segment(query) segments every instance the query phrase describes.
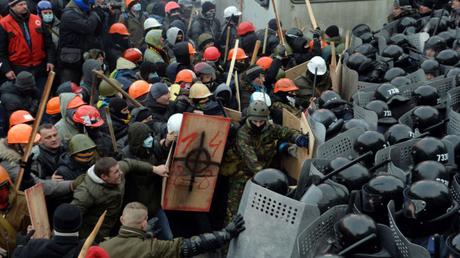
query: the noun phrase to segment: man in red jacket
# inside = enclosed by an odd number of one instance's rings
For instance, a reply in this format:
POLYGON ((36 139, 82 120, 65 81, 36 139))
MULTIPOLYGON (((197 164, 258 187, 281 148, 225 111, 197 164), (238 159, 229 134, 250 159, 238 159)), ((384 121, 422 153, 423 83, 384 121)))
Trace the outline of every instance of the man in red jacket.
POLYGON ((9 0, 9 14, 0 20, 0 61, 2 64, 0 68, 1 73, 9 80, 14 80, 19 72, 24 71, 31 72, 37 79, 45 77, 45 73, 54 69, 54 49, 51 36, 42 26, 42 22, 39 16, 30 13, 25 0, 9 0))

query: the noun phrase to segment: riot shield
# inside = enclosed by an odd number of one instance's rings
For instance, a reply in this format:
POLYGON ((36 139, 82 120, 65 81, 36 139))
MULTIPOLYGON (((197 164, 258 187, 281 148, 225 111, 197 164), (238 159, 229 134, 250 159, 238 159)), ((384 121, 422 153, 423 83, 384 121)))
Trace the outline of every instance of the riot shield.
POLYGON ((460 102, 460 87, 457 87, 450 90, 447 95, 447 115, 449 119, 448 123, 447 124, 447 133, 450 134, 460 135, 460 113, 457 112, 460 102))
POLYGON ((400 124, 404 124, 410 127, 411 128, 413 128, 413 123, 412 118, 411 114, 412 116, 413 109, 405 113, 400 117, 398 121, 400 124))
POLYGON ((426 75, 423 69, 418 69, 418 70, 405 76, 406 78, 410 79, 411 83, 417 83, 426 81, 426 75))
POLYGON ((353 146, 357 138, 363 133, 364 133, 364 129, 360 128, 353 128, 337 135, 319 146, 318 147, 315 157, 321 159, 327 159, 331 160, 340 157, 345 157, 351 159, 353 159, 359 156, 353 148, 353 146))
POLYGON ((313 146, 309 146, 309 150, 312 150, 312 155, 314 156, 317 150, 318 146, 324 143, 326 138, 326 129, 324 125, 312 119, 310 115, 305 118, 307 122, 307 123, 310 128, 310 132, 311 132, 314 139, 313 146))
POLYGON ((361 81, 358 81, 357 88, 358 91, 362 90, 367 91, 374 91, 382 84, 378 83, 374 83, 361 81))
POLYGON ((378 122, 378 118, 377 114, 373 111, 365 109, 355 104, 353 104, 354 118, 362 119, 366 121, 367 122, 369 126, 369 130, 371 130, 376 131, 377 129, 378 122))
POLYGON ((453 199, 458 202, 460 201, 460 186, 459 179, 458 175, 455 175, 452 180, 451 182, 450 193, 453 199))
POLYGON ((335 223, 345 216, 347 211, 348 207, 347 205, 339 205, 330 209, 323 214, 301 232, 297 239, 296 250, 296 255, 292 257, 313 258, 317 255, 325 253, 334 245, 336 241, 334 227, 335 223))
POLYGON ((405 171, 407 171, 408 170, 410 165, 412 165, 412 146, 420 140, 416 138, 393 145, 390 149, 390 157, 395 166, 405 171))
POLYGON ((359 77, 357 72, 351 69, 347 66, 346 62, 345 61, 342 65, 342 85, 340 94, 345 100, 349 100, 356 91, 357 90, 358 80, 359 77))
POLYGON ((374 96, 375 92, 373 91, 358 91, 354 94, 353 95, 353 104, 355 104, 361 107, 365 107, 368 103, 375 99, 374 96))
POLYGON ((445 102, 447 98, 447 94, 449 90, 453 89, 456 85, 455 78, 456 77, 444 78, 444 76, 439 76, 441 77, 436 77, 435 79, 425 82, 429 85, 437 89, 442 102, 446 103, 445 102))
POLYGON ((421 33, 417 33, 409 35, 406 37, 409 43, 414 47, 420 52, 423 53, 424 49, 425 42, 429 39, 430 35, 428 33, 424 32, 419 32, 421 33))
POLYGON ((397 251, 397 257, 404 258, 430 258, 429 252, 424 248, 418 245, 411 243, 401 232, 398 227, 394 218, 394 201, 392 200, 387 204, 390 227, 392 231, 394 239, 396 243, 397 251))
POLYGON ((296 239, 301 230, 307 227, 319 216, 319 211, 317 207, 306 204, 271 191, 265 188, 253 183, 250 179, 246 184, 245 188, 238 212, 244 216, 246 230, 242 232, 239 236, 231 241, 227 257, 238 257, 253 258, 266 257, 281 258, 290 257, 295 253, 296 247, 296 239))

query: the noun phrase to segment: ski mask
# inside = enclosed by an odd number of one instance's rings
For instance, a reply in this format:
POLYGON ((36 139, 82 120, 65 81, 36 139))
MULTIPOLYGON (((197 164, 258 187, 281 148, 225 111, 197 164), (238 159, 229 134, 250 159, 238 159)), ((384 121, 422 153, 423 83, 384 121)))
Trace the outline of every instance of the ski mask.
POLYGON ((137 3, 133 5, 131 10, 134 12, 140 12, 142 8, 141 4, 139 3, 137 3))
POLYGON ((49 24, 50 22, 51 24, 54 18, 53 14, 52 13, 50 14, 43 14, 42 16, 43 22, 49 24))
POLYGON ((153 138, 150 134, 143 142, 143 147, 147 149, 151 149, 153 146, 154 139, 153 138))

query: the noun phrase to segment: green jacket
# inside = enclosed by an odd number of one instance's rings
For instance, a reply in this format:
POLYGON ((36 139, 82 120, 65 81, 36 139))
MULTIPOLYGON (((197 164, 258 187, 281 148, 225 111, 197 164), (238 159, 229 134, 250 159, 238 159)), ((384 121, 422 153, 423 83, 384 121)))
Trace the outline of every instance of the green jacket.
POLYGON ((143 230, 125 226, 121 226, 118 236, 99 244, 108 253, 111 258, 180 258, 182 239, 178 238, 169 241, 159 240, 155 238, 148 238, 143 230))
POLYGON ((61 93, 59 97, 60 101, 60 108, 61 118, 55 125, 56 128, 60 137, 61 137, 63 145, 67 146, 68 143, 73 136, 79 133, 78 129, 76 128, 72 122, 68 121, 67 111, 67 107, 70 102, 76 95, 77 94, 71 93, 61 93))
POLYGON ((129 37, 130 41, 133 43, 133 47, 137 48, 141 48, 143 46, 144 42, 144 30, 143 25, 146 18, 144 14, 140 13, 137 17, 131 12, 126 12, 128 13, 123 13, 120 16, 119 22, 120 22, 126 25, 130 34, 129 37))
POLYGON ((147 61, 153 63, 161 62, 162 63, 167 63, 167 61, 163 59, 161 55, 158 52, 151 48, 147 48, 144 53, 144 61, 147 61))
POLYGON ((236 138, 236 149, 239 154, 242 165, 238 168, 251 175, 251 176, 263 169, 269 167, 273 161, 273 159, 277 152, 277 145, 279 140, 286 140, 291 142, 295 141, 296 137, 300 135, 300 132, 274 124, 267 124, 261 132, 256 132, 252 130, 248 120, 247 120, 245 124, 238 130, 236 138))
POLYGON ((122 182, 118 185, 111 185, 107 184, 99 177, 94 173, 94 165, 89 169, 82 183, 74 191, 72 204, 80 208, 83 218, 84 223, 80 231, 80 237, 84 238, 88 236, 91 232, 101 214, 107 209, 107 213, 104 222, 101 227, 99 233, 100 237, 107 237, 109 234, 111 229, 119 219, 122 209, 122 205, 125 189, 125 175, 131 173, 145 173, 143 174, 153 173, 151 164, 144 162, 130 159, 126 159, 118 162, 120 168, 123 173, 122 182))
MULTIPOLYGON (((299 76, 294 80, 295 85, 299 87, 299 90, 297 91, 297 95, 301 97, 308 98, 312 96, 313 90, 313 78, 309 76, 309 71, 307 70, 304 75, 299 76)), ((328 70, 323 76, 319 77, 318 77, 317 81, 316 90, 320 92, 330 89, 332 86, 332 82, 328 70)))

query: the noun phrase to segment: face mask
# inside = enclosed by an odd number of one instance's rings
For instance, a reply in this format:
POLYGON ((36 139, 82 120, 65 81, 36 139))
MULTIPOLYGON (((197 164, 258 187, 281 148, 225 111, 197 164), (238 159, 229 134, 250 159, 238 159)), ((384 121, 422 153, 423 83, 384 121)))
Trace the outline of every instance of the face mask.
POLYGON ((150 136, 144 140, 143 145, 144 148, 148 148, 148 149, 152 148, 153 144, 153 140, 154 140, 152 136, 150 136))
POLYGON ((53 14, 43 14, 42 17, 44 23, 50 23, 52 22, 54 17, 53 14))
POLYGON ((141 7, 142 8, 140 3, 137 3, 133 5, 132 10, 132 11, 137 12, 141 11, 141 7))
POLYGON ((159 82, 160 80, 160 79, 157 73, 155 72, 153 73, 149 73, 148 78, 148 80, 147 81, 151 83, 159 82))

